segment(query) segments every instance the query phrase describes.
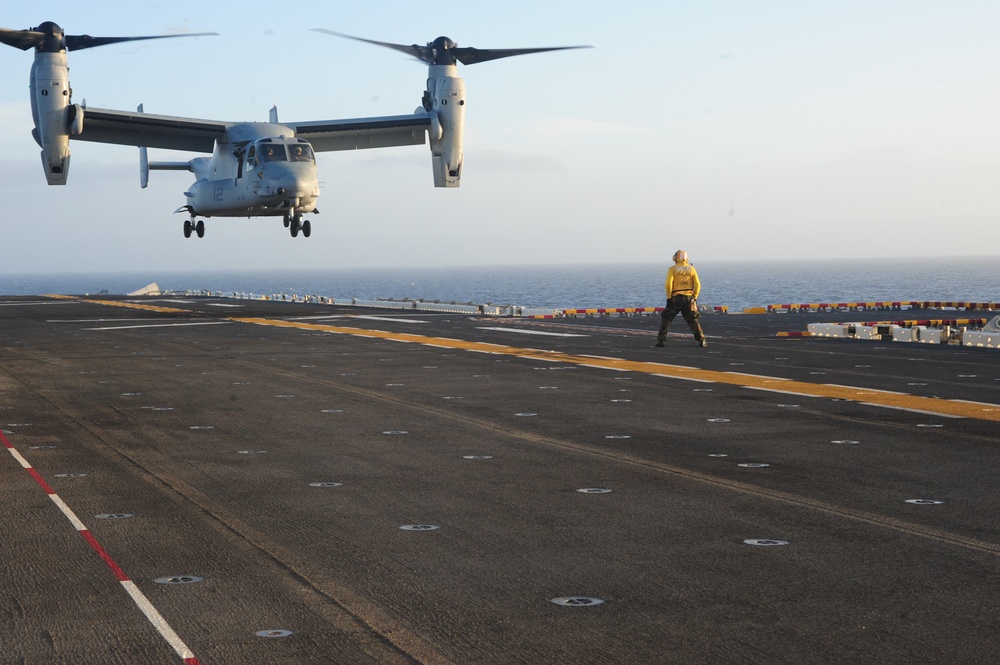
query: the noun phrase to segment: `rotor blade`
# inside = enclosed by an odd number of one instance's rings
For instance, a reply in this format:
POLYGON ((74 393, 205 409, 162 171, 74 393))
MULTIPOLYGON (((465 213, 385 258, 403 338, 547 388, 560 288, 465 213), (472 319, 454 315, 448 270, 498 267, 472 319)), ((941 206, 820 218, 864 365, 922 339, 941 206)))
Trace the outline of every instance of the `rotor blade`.
POLYGON ((322 28, 314 28, 313 31, 319 32, 325 34, 354 40, 393 49, 405 53, 425 62, 433 63, 433 55, 427 47, 414 44, 412 45, 402 45, 366 39, 345 34, 322 28))
POLYGON ((44 33, 31 30, 13 30, 0 28, 0 43, 15 47, 24 50, 41 45, 44 41, 45 37, 44 33))
POLYGON ((131 41, 168 38, 179 37, 210 36, 216 35, 219 33, 178 33, 180 34, 169 35, 126 37, 93 37, 89 35, 66 35, 65 39, 67 48, 71 51, 75 51, 105 45, 131 41))
POLYGON ((478 49, 471 47, 459 47, 451 50, 457 60, 463 64, 468 65, 509 57, 550 51, 585 48, 593 48, 590 46, 571 46, 565 47, 524 48, 520 49, 478 49))

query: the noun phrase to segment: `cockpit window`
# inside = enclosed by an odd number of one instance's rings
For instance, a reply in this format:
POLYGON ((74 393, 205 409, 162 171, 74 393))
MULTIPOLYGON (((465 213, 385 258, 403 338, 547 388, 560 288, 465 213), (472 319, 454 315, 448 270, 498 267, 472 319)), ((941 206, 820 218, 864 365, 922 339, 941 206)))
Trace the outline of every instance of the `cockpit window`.
POLYGON ((311 147, 307 144, 296 144, 289 147, 292 162, 310 162, 314 161, 314 156, 311 147))
POLYGON ((282 144, 272 144, 261 144, 259 152, 260 157, 264 162, 275 161, 287 161, 287 157, 285 151, 285 146, 282 144))

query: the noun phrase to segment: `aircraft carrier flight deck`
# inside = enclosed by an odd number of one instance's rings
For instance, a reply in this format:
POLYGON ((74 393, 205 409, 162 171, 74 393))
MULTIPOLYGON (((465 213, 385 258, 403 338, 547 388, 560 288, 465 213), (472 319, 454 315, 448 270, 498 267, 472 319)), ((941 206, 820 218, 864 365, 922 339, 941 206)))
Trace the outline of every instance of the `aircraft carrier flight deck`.
POLYGON ((659 317, 531 319, 213 298, 0 296, 0 509, 0 663, 163 663, 992 663, 1000 652, 1000 350, 964 346, 778 336, 846 314, 705 315, 708 348, 700 348, 678 318, 664 348, 653 348, 659 317))

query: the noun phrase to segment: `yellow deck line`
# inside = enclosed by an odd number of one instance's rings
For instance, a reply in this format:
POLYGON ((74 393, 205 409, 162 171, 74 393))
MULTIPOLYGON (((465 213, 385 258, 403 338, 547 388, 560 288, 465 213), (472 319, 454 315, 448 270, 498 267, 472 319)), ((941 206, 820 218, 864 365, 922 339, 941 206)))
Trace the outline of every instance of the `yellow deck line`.
MULTIPOLYGON (((947 417, 969 418, 1000 422, 1000 405, 933 398, 854 387, 812 383, 745 374, 740 374, 657 363, 591 356, 579 356, 557 352, 404 333, 396 333, 358 328, 259 318, 229 317, 233 321, 254 324, 408 342, 443 348, 507 355, 550 362, 557 362, 620 371, 631 371, 670 378, 726 384, 794 395, 846 400, 878 406, 919 412, 947 417)), ((89 303, 167 313, 193 313, 189 310, 107 300, 81 299, 89 303)), ((51 298, 78 299, 74 297, 50 294, 51 298)))
POLYGON ((678 366, 660 363, 627 360, 607 357, 582 356, 502 345, 412 334, 319 324, 258 318, 234 318, 233 321, 255 324, 409 342, 444 348, 498 354, 621 371, 630 371, 673 378, 717 383, 805 396, 841 399, 891 408, 909 410, 948 417, 970 418, 1000 422, 1000 405, 966 402, 926 397, 846 386, 838 386, 678 366))
POLYGON ((167 307, 115 301, 87 299, 85 302, 104 305, 128 308, 165 313, 193 313, 189 310, 167 307))
POLYGON ((126 308, 164 313, 180 313, 189 314, 194 313, 189 310, 175 308, 141 304, 130 302, 80 298, 73 296, 53 294, 46 294, 45 297, 66 300, 76 300, 87 303, 126 308))

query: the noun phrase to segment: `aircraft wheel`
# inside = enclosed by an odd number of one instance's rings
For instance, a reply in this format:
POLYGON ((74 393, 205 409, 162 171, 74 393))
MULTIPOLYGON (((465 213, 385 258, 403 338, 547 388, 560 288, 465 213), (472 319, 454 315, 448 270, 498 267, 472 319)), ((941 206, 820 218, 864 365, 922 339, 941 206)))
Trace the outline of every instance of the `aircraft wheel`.
POLYGON ((283 223, 285 228, 289 228, 290 224, 290 217, 286 214, 283 219, 283 223))
POLYGON ((311 233, 311 224, 309 220, 305 220, 302 222, 301 229, 302 233, 305 238, 310 237, 311 233))
POLYGON ((290 232, 292 237, 297 237, 299 232, 301 228, 301 218, 297 216, 293 216, 290 221, 290 232))
POLYGON ((193 226, 190 220, 185 220, 183 227, 184 238, 190 238, 191 234, 192 234, 193 226))
POLYGON ((203 220, 198 220, 195 226, 195 230, 199 238, 203 238, 205 230, 205 225, 203 220))

